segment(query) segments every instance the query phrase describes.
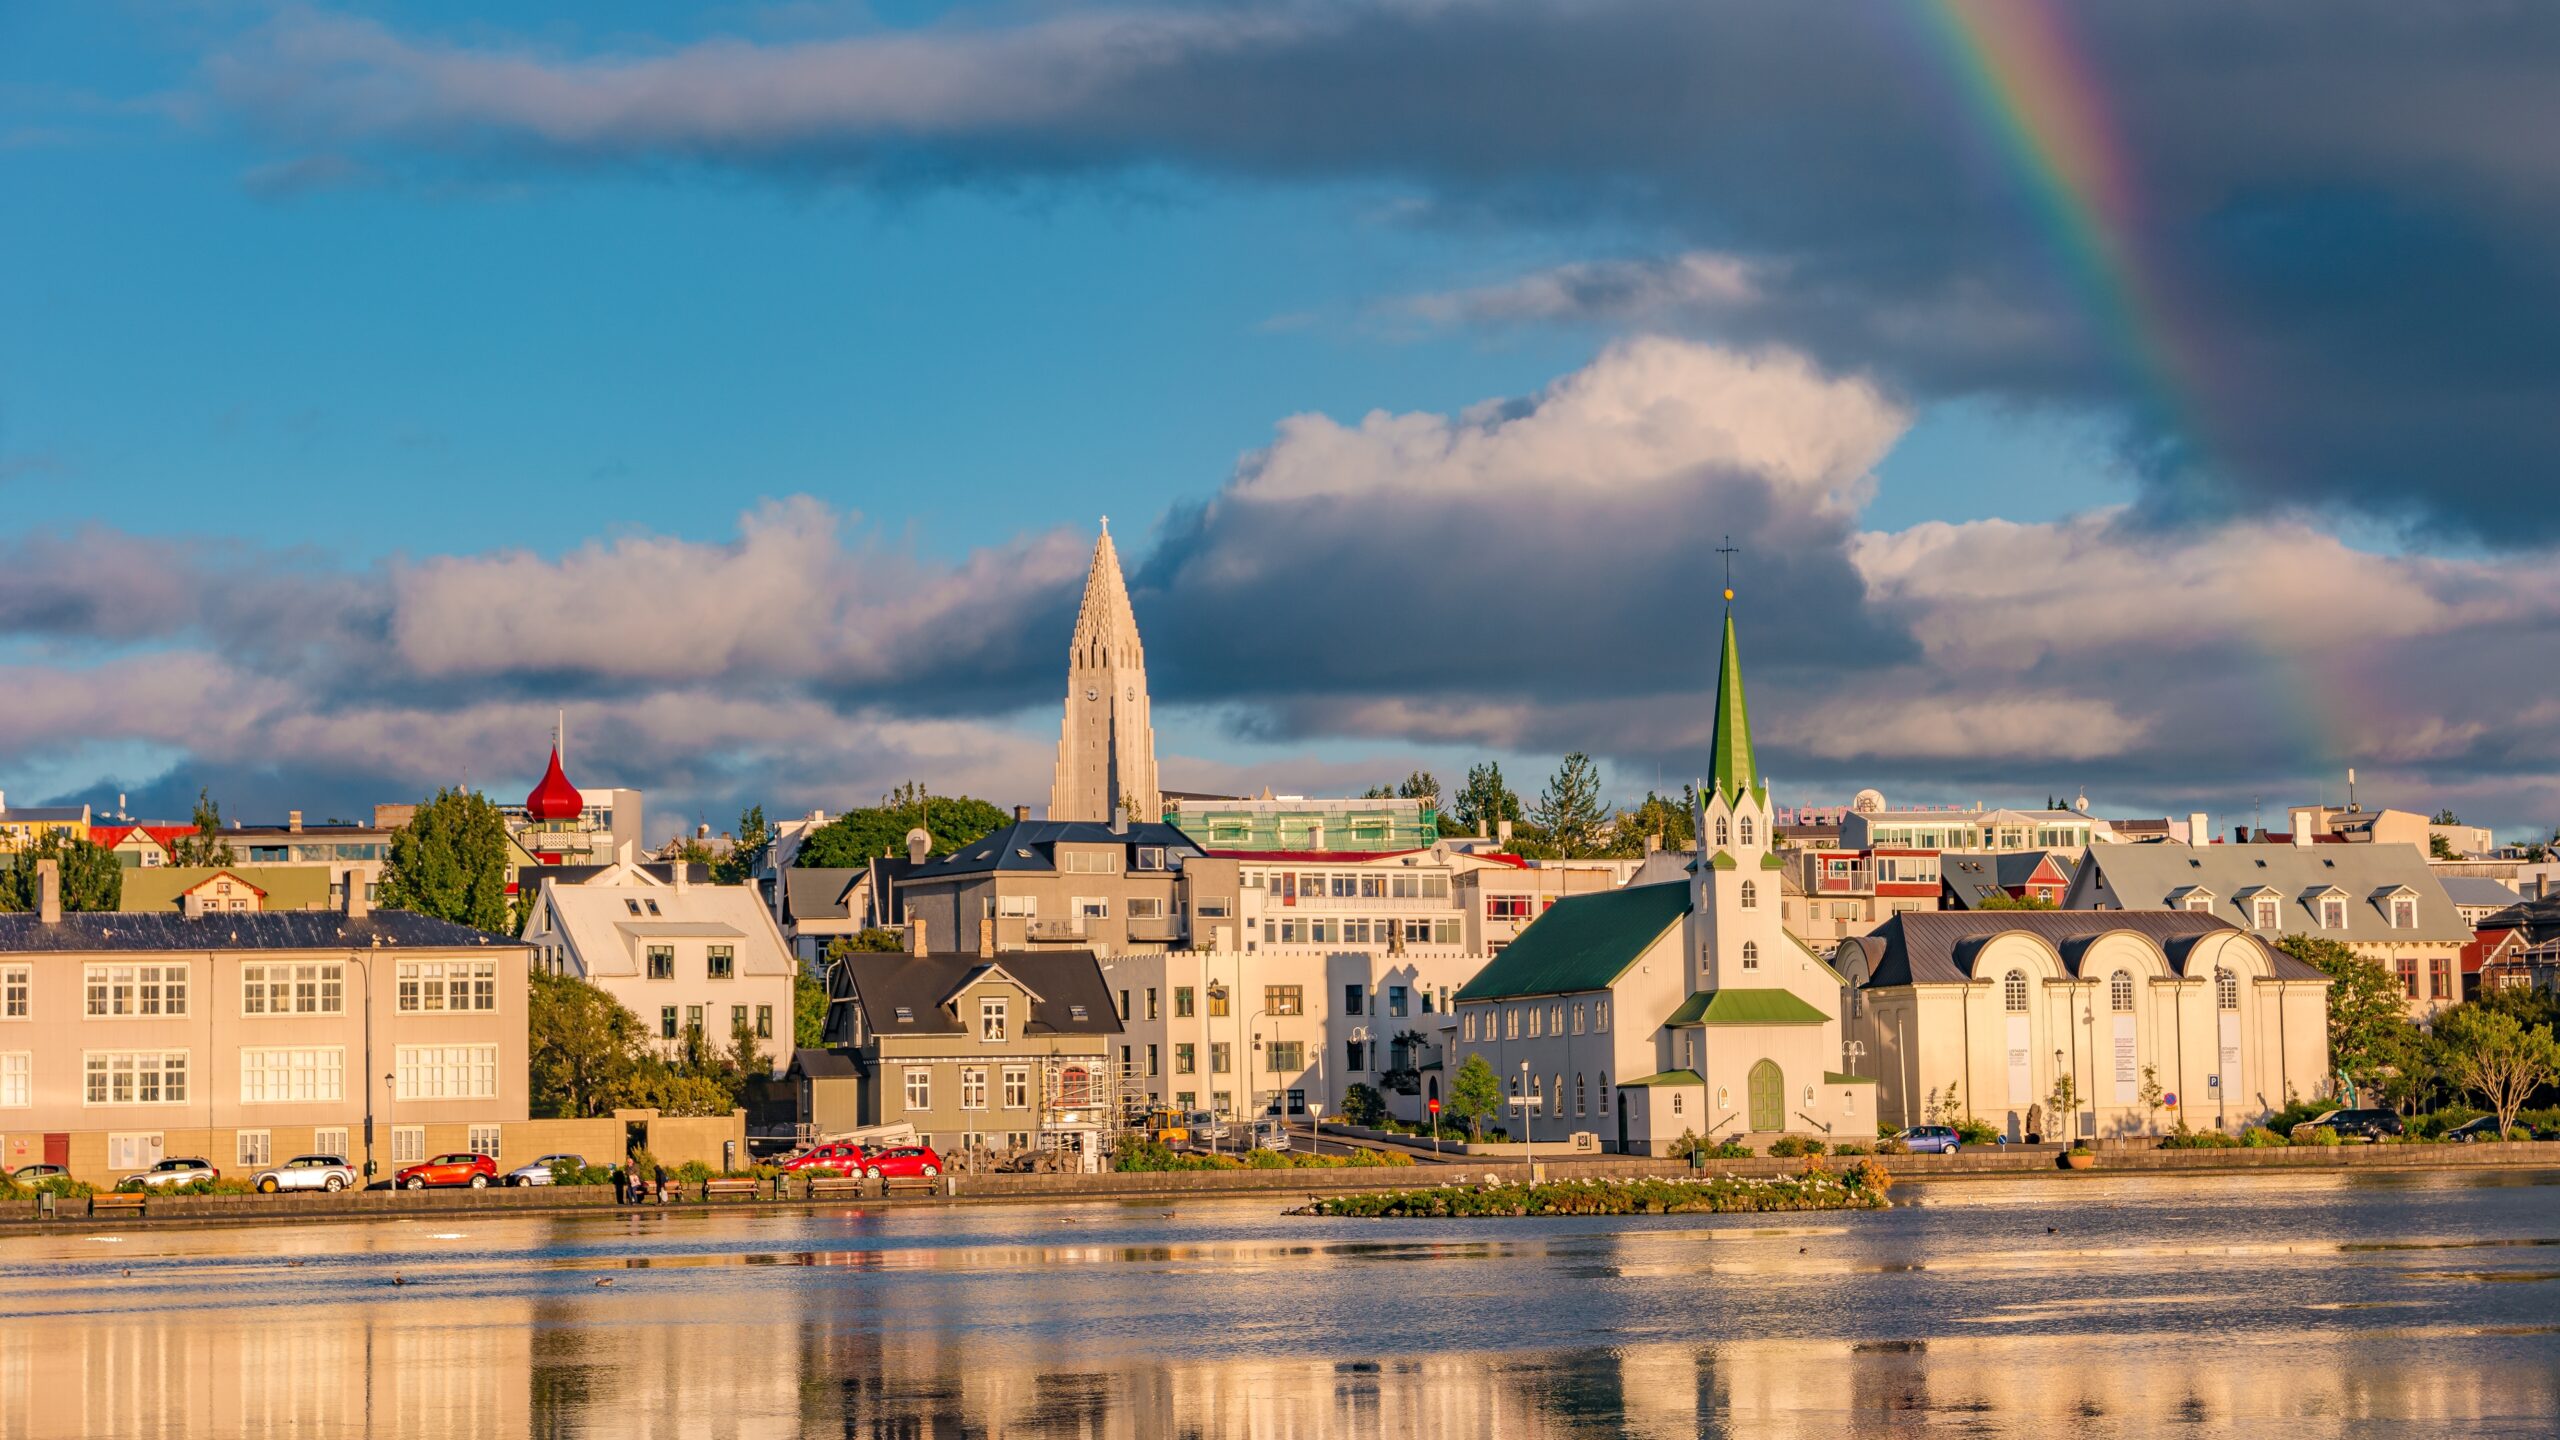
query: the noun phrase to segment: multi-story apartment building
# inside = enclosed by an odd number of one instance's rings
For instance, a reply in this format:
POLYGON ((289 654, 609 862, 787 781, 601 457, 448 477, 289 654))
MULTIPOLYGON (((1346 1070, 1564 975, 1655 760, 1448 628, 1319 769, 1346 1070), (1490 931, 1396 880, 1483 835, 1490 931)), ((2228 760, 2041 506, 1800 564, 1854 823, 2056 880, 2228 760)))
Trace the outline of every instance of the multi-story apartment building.
POLYGON ((200 1157, 235 1175, 304 1152, 338 1153, 373 1168, 468 1148, 500 1155, 504 1130, 527 1120, 526 947, 500 937, 405 912, 371 911, 359 889, 335 911, 164 911, 147 914, 61 912, 56 877, 48 870, 37 911, 0 915, 0 1165, 59 1164, 102 1186, 168 1157, 200 1157))
POLYGON ((1050 948, 1116 953, 1135 947, 1173 947, 1185 943, 1195 916, 1209 929, 1236 923, 1233 893, 1216 893, 1206 877, 1186 886, 1186 869, 1200 851, 1182 832, 1166 824, 1032 821, 1019 809, 1015 823, 911 870, 897 888, 910 948, 926 954, 974 953, 984 955, 1050 948))
POLYGON ((1785 905, 1796 913, 1784 916, 1791 932, 1825 954, 1843 939, 1867 933, 1895 914, 1938 910, 1942 883, 1942 858, 1937 850, 1909 847, 1801 849, 1781 853, 1799 895, 1786 896, 1785 905))
POLYGON ((852 1118, 857 1127, 905 1123, 955 1163, 981 1164, 1008 1155, 1037 1151, 1069 1157, 1078 1168, 1098 1167, 1123 1107, 1108 1048, 1121 1027, 1091 952, 1044 951, 993 956, 859 953, 841 957, 830 969, 826 1040, 830 1053, 853 1062, 856 1090, 852 1118))
POLYGON ((2099 823, 2087 815, 2071 809, 1861 810, 1854 807, 1842 818, 1839 846, 1843 850, 1914 849, 1933 851, 2012 851, 2030 849, 2082 849, 2093 843, 2099 823))
POLYGON ((1436 808, 1426 800, 1389 798, 1312 798, 1294 795, 1266 796, 1256 799, 1180 796, 1167 801, 1165 818, 1206 850, 1264 853, 1400 853, 1429 847, 1439 840, 1436 808))
POLYGON ((2338 941, 2351 952, 2383 963, 2400 978, 2412 1017, 2423 1020, 2462 1000, 2460 955, 2473 936, 2418 846, 2406 844, 2318 844, 2309 827, 2297 827, 2292 844, 2112 845, 2089 849, 2063 905, 2074 910, 2179 910, 2218 916, 2269 944, 2296 933, 2338 941))
POLYGON ((9 807, 4 792, 0 792, 0 851, 23 849, 48 832, 61 832, 75 839, 89 839, 92 820, 89 806, 9 807))
POLYGON ((575 976, 599 987, 634 1013, 651 1036, 670 1051, 693 1038, 725 1050, 741 1026, 753 1034, 777 1077, 788 1065, 794 1037, 793 1004, 799 965, 753 887, 694 884, 688 866, 673 866, 667 881, 638 866, 627 865, 576 885, 547 877, 540 885, 523 937, 547 972, 575 976))

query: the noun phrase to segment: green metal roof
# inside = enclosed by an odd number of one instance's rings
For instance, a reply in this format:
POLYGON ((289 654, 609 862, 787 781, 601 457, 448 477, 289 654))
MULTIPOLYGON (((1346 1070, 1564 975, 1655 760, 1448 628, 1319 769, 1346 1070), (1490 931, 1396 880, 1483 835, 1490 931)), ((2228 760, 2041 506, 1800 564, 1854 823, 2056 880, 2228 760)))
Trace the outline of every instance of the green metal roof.
POLYGON ((1687 913, 1689 887, 1681 881, 1627 888, 1560 899, 1487 964, 1454 998, 1472 1001, 1595 990, 1608 986, 1687 913))
POLYGON ((1621 1082, 1619 1088, 1645 1088, 1659 1086, 1702 1086, 1705 1082, 1699 1073, 1689 1070, 1670 1070, 1648 1076, 1621 1082))
POLYGON ((1825 1084, 1842 1084, 1873 1085, 1878 1083, 1875 1077, 1865 1077, 1826 1071, 1824 1078, 1825 1084))
POLYGON ((1709 782, 1713 793, 1735 802, 1745 793, 1762 787, 1755 766, 1732 614, 1729 601, 1724 621, 1717 689, 1709 782))
POLYGON ((331 870, 327 865, 287 865, 177 866, 134 867, 123 871, 119 910, 128 914, 178 910, 183 893, 225 873, 263 892, 262 908, 273 912, 329 909, 331 870))
POLYGON ((1827 1019, 1821 1011, 1791 992, 1781 989, 1729 988, 1694 993, 1664 1023, 1668 1026, 1821 1024, 1827 1019))

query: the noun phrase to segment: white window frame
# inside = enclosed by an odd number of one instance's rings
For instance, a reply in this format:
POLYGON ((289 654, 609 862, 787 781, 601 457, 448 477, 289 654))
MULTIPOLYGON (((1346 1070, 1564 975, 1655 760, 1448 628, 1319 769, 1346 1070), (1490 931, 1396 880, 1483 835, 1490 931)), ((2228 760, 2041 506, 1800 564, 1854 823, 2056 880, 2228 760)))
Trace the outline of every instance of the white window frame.
POLYGON ((317 1128, 314 1132, 313 1153, 329 1155, 344 1159, 348 1158, 350 1146, 350 1131, 347 1126, 317 1128))
POLYGON ((341 962, 278 962, 252 962, 240 966, 240 1014, 244 1017, 336 1016, 346 1013, 345 963, 341 962))
POLYGON ((0 1052, 0 1109, 16 1109, 31 1108, 33 1053, 25 1051, 0 1052))
POLYGON ((481 1123, 467 1126, 466 1149, 474 1153, 484 1155, 494 1160, 500 1157, 503 1140, 503 1131, 501 1125, 481 1123))
POLYGON ((1007 1043, 1010 1031, 1009 1022, 1009 1001, 1004 997, 982 996, 980 1007, 980 1043, 997 1044, 1007 1043))
POLYGON ((235 1163, 243 1169, 262 1169, 274 1164, 272 1131, 265 1129, 243 1129, 235 1132, 235 1163))
POLYGON ((421 1163, 427 1158, 426 1129, 423 1125, 393 1125, 391 1129, 391 1165, 398 1166, 421 1163))
POLYGON ((191 1051, 181 1049, 142 1049, 134 1050, 95 1050, 83 1052, 83 1108, 142 1106, 182 1107, 191 1103, 192 1079, 191 1051), (146 1077, 156 1077, 157 1097, 149 1099, 142 1098, 146 1077), (120 1075, 130 1078, 124 1098, 118 1098, 116 1081, 120 1075))
POLYGON ((32 1019, 33 966, 25 964, 0 965, 0 1021, 26 1021, 32 1019))
POLYGON ((150 963, 96 963, 83 965, 84 1015, 90 1019, 185 1018, 191 1014, 191 967, 188 962, 150 963), (144 1008, 147 999, 153 1008, 144 1008))
POLYGON ((396 975, 396 1008, 400 1014, 468 1013, 494 1013, 498 1008, 496 979, 497 969, 495 960, 456 960, 452 961, 405 961, 398 963, 396 975))
POLYGON ((238 1054, 240 1104, 247 1105, 332 1103, 344 1101, 345 1047, 242 1047, 238 1054))
POLYGON ((1026 1066, 1006 1066, 1002 1072, 1002 1094, 1003 1108, 1010 1110, 1026 1110, 1030 1108, 1030 1069, 1026 1066))
POLYGON ((988 1069, 982 1065, 963 1065, 960 1069, 960 1109, 967 1111, 983 1111, 988 1109, 988 1069))
POLYGON ((498 1045, 406 1045, 396 1047, 394 1068, 396 1099, 402 1102, 469 1099, 494 1099, 499 1096, 498 1045))
POLYGON ((909 1113, 923 1112, 931 1110, 931 1066, 911 1065, 904 1068, 902 1077, 904 1108, 909 1113))
POLYGON ((1032 894, 999 894, 993 901, 994 915, 999 918, 1036 919, 1038 913, 1037 896, 1032 894))

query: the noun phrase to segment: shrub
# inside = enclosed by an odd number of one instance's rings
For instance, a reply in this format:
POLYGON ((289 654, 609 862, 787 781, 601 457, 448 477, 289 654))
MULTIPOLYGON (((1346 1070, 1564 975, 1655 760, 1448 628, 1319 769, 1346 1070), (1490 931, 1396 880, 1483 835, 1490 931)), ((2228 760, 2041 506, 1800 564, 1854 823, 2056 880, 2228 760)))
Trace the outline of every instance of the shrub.
POLYGON ((2264 1121, 2265 1127, 2280 1137, 2289 1136, 2295 1126, 2312 1120, 2340 1106, 2334 1101, 2296 1099, 2264 1121))
POLYGON ((1385 1100, 1380 1091, 1365 1083, 1354 1083, 1345 1090, 1341 1106, 1343 1120, 1348 1124, 1365 1128, 1374 1128, 1388 1118, 1385 1100))
POLYGON ((1986 1146, 1996 1144, 2000 1139, 2000 1132, 1988 1123, 1975 1119, 1966 1119, 1955 1122, 1960 1142, 1967 1146, 1986 1146))
POLYGON ((676 1168, 672 1177, 681 1183, 698 1184, 713 1178, 717 1172, 706 1163, 699 1161, 689 1161, 676 1168))
POLYGON ((614 1182, 613 1166, 580 1165, 557 1161, 550 1166, 554 1186, 608 1186, 614 1182))
POLYGON ((1868 1145, 1851 1142, 1837 1142, 1830 1146, 1830 1154, 1841 1157, 1856 1156, 1866 1156, 1874 1152, 1868 1145))
POLYGON ((2304 1131, 2299 1136, 2288 1140, 2288 1144, 2309 1147, 2336 1147, 2342 1143, 2336 1130, 2328 1126, 2316 1126, 2304 1131))
POLYGON ((1809 1137, 1793 1135, 1783 1135, 1770 1143, 1767 1154, 1777 1158, 1797 1158, 1825 1153, 1826 1148, 1823 1142, 1809 1137))
POLYGON ((1701 1142, 1693 1130, 1685 1129, 1682 1133, 1667 1145, 1665 1152, 1668 1158, 1679 1159, 1686 1159, 1699 1149, 1701 1142))
POLYGON ((2411 1117, 2407 1122, 2408 1135, 2429 1140, 2438 1139, 2451 1130, 2480 1117, 2488 1112, 2457 1103, 2423 1115, 2411 1117))
POLYGON ((2241 1148, 2281 1148, 2291 1143, 2284 1135, 2270 1128, 2258 1126, 2249 1126, 2243 1130, 2239 1141, 2241 1148))
POLYGON ((1729 1139, 1712 1146, 1704 1147, 1704 1152, 1710 1159, 1737 1159, 1750 1158, 1755 1154, 1748 1143, 1739 1139, 1729 1139))
POLYGON ((1873 1148, 1875 1154, 1882 1156, 1887 1155, 1906 1155, 1911 1153, 1907 1144, 1898 1138, 1888 1136, 1879 1139, 1873 1148))
POLYGON ((2241 1142, 2237 1138, 2217 1130, 2197 1130, 2190 1128, 2182 1118, 2171 1133, 2161 1139, 2159 1149, 2238 1148, 2241 1142))

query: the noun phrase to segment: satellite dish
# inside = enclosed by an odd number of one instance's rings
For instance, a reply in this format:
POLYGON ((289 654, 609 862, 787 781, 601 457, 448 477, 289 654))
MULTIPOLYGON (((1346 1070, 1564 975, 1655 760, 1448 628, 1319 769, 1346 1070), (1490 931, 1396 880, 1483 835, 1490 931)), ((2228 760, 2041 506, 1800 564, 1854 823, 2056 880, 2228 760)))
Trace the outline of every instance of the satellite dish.
POLYGON ((909 829, 905 838, 908 852, 911 863, 920 864, 931 854, 932 842, 929 832, 921 827, 909 829))
POLYGON ((1849 807, 1854 812, 1864 814, 1873 814, 1880 813, 1886 809, 1885 798, 1877 789, 1868 788, 1859 790, 1853 797, 1849 807))

